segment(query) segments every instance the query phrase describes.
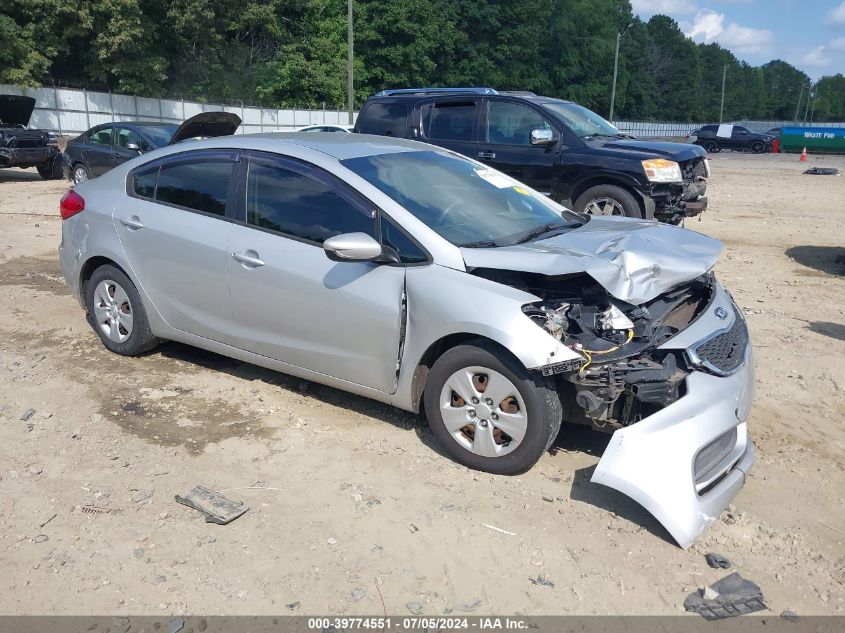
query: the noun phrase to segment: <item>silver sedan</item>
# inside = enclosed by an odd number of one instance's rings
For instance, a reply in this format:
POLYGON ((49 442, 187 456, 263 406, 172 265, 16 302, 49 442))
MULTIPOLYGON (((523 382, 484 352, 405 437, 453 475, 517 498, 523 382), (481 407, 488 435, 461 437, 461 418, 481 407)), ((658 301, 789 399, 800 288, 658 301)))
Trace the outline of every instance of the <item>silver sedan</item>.
POLYGON ((433 433, 451 457, 469 467, 503 475, 527 471, 553 443, 563 421, 590 425, 614 434, 591 480, 620 490, 646 507, 686 548, 737 494, 753 461, 753 447, 745 428, 753 390, 751 347, 742 314, 711 272, 721 243, 697 233, 650 221, 576 215, 500 172, 446 150, 414 142, 362 135, 304 133, 226 137, 161 149, 135 159, 69 192, 62 200, 63 231, 60 256, 65 278, 103 344, 114 353, 133 356, 153 349, 161 339, 179 341, 378 400, 412 412, 424 411, 433 433))

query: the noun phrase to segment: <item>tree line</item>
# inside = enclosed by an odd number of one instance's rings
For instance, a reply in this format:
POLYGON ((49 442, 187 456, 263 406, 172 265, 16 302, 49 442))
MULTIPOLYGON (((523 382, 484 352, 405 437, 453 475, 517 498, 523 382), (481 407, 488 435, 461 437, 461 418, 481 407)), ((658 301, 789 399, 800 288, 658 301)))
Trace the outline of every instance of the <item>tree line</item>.
MULTIPOLYGON (((799 119, 803 119, 811 78, 782 59, 753 67, 716 43, 698 44, 687 38, 673 19, 659 14, 645 22, 634 15, 627 0, 355 0, 355 105, 386 87, 485 85, 571 99, 607 116, 609 110, 616 35, 622 31, 615 113, 619 120, 718 121, 723 70, 726 66, 724 119, 792 120, 800 103, 799 119)), ((146 96, 182 96, 277 106, 336 105, 346 103, 346 0, 4 0, 0 6, 0 82, 36 86, 51 82, 146 96)), ((845 77, 839 74, 822 78, 813 87, 812 120, 845 120, 845 77)))

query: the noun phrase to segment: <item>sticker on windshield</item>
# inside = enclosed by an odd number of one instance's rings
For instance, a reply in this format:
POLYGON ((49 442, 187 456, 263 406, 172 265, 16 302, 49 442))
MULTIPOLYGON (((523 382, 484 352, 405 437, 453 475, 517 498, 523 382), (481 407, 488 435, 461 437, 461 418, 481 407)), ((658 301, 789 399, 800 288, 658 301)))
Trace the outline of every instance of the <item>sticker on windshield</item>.
POLYGON ((523 188, 518 186, 514 186, 514 191, 523 195, 529 195, 529 192, 523 188))
POLYGON ((515 181, 511 180, 508 176, 488 169, 478 169, 474 171, 479 177, 498 188, 501 189, 517 186, 515 181))

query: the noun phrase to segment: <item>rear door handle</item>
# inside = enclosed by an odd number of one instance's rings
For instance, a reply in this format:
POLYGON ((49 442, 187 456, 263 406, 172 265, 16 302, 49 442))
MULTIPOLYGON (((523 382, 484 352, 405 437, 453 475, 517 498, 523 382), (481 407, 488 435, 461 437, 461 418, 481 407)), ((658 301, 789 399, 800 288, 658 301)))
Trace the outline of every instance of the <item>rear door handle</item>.
POLYGON ((136 214, 126 218, 122 218, 118 221, 122 224, 131 230, 137 230, 143 228, 144 226, 136 214))
POLYGON ((260 259, 257 252, 253 250, 248 250, 246 251, 232 254, 233 259, 247 268, 258 268, 265 265, 264 261, 260 259))
POLYGON ((488 151, 482 151, 477 154, 477 157, 481 159, 485 159, 490 160, 495 159, 496 154, 494 152, 488 151))

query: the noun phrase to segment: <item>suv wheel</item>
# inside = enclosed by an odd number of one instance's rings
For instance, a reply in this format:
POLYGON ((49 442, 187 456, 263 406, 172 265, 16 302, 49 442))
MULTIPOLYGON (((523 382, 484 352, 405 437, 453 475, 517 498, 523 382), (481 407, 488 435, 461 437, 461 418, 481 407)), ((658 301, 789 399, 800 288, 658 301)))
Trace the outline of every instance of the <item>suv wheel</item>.
POLYGON ((85 287, 85 299, 89 321, 106 348, 115 353, 130 356, 137 355, 148 351, 157 345, 158 341, 152 332, 139 294, 134 285, 124 273, 114 266, 104 265, 93 272, 85 287))
POLYGON ((763 153, 764 149, 764 145, 761 141, 756 141, 751 144, 751 149, 753 153, 763 153))
POLYGON ((73 169, 72 174, 72 179, 74 184, 79 184, 86 181, 90 178, 89 172, 85 166, 81 164, 76 164, 73 169))
POLYGON ((710 140, 704 143, 705 150, 709 153, 716 153, 720 151, 720 149, 715 141, 710 140))
POLYGON ((497 474, 519 474, 531 468, 551 445, 558 433, 562 422, 562 409, 558 394, 551 379, 533 375, 514 359, 506 356, 491 345, 479 340, 477 345, 460 345, 449 350, 436 361, 429 374, 424 394, 424 403, 427 419, 434 435, 449 456, 468 467, 497 474))
POLYGON ((589 189, 579 196, 575 203, 575 210, 584 213, 595 215, 612 215, 639 218, 643 217, 641 209, 635 197, 628 191, 620 187, 612 185, 600 185, 589 189))

